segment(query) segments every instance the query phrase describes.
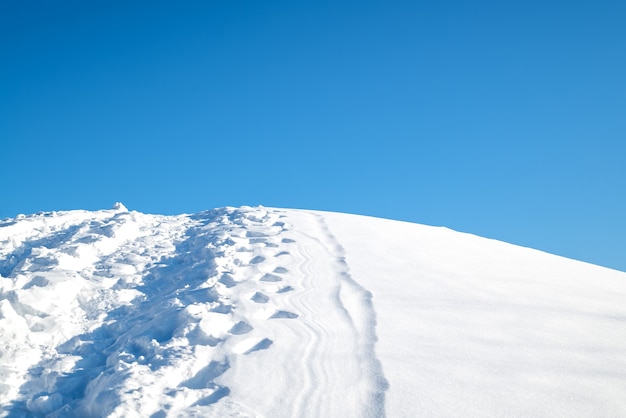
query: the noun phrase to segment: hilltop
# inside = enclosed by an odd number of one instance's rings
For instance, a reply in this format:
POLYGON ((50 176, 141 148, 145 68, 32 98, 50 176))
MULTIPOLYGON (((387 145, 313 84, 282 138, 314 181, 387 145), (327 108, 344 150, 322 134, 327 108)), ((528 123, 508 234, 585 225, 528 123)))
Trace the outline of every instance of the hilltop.
POLYGON ((626 414, 626 274, 522 247, 437 227, 340 213, 258 207, 224 208, 176 216, 142 214, 117 203, 111 210, 54 212, 18 216, 0 223, 0 417, 80 417, 258 417, 563 416, 622 416, 626 414))

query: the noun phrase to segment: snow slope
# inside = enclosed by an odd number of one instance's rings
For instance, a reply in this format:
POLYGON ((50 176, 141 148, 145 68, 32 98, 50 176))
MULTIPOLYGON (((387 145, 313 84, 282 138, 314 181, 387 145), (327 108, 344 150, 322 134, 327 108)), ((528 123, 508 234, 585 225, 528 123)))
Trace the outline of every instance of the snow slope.
POLYGON ((121 203, 110 210, 41 213, 0 222, 0 417, 73 417, 300 417, 529 416, 626 416, 626 274, 524 248, 445 229, 346 214, 265 208, 223 208, 191 215, 169 216, 149 215, 127 210, 121 203))

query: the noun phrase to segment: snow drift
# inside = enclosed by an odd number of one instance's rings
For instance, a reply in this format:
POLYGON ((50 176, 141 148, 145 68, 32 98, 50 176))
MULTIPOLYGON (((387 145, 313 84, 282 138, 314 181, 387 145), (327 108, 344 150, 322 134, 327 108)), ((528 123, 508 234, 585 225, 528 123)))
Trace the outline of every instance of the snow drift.
POLYGON ((8 417, 299 417, 530 416, 625 416, 626 407, 626 274, 619 272, 443 228, 344 214, 265 208, 226 208, 180 216, 145 215, 117 205, 111 210, 44 213, 0 221, 0 415, 8 417))

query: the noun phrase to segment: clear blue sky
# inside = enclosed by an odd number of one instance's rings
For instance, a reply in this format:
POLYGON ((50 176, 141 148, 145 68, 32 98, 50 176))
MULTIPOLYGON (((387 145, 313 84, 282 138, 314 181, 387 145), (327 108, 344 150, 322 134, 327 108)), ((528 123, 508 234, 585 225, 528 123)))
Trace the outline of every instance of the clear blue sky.
POLYGON ((340 211, 446 226, 626 271, 626 1, 320 1, 43 1, 0 1, 0 217, 51 210, 108 208, 118 199, 134 210, 163 214, 188 213, 225 205, 262 205, 340 211))

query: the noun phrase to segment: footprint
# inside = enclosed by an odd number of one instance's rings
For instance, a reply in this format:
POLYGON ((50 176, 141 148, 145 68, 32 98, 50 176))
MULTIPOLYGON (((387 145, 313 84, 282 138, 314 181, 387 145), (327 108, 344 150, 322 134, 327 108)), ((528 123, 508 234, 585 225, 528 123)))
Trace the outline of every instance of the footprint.
POLYGON ((217 338, 203 330, 200 326, 196 325, 193 329, 186 333, 185 337, 186 337, 190 345, 201 345, 214 347, 225 340, 217 338))
POLYGON ((218 302, 217 306, 212 307, 209 311, 209 312, 213 312, 223 314, 227 314, 231 313, 232 309, 232 305, 226 304, 222 302, 218 302))
POLYGON ((237 282, 233 279, 231 275, 225 273, 220 277, 221 278, 217 281, 229 288, 233 287, 237 285, 237 282))
POLYGON ((265 245, 266 247, 273 248, 278 248, 278 245, 274 243, 268 242, 266 242, 265 245))
POLYGON ((242 335, 248 333, 252 331, 253 327, 244 321, 238 321, 228 332, 234 335, 242 335))
POLYGON ((262 232, 254 231, 247 231, 246 233, 246 237, 250 238, 254 238, 267 237, 267 234, 266 234, 262 232))
POLYGON ((253 239, 249 239, 249 244, 265 243, 264 242, 266 241, 266 238, 251 238, 253 239))
POLYGON ((284 267, 276 267, 273 272, 278 274, 287 273, 288 271, 288 269, 284 267))
POLYGON ((269 273, 267 273, 259 279, 260 281, 269 282, 275 282, 282 281, 282 278, 273 274, 269 273))
POLYGON ((269 297, 266 295, 260 292, 256 292, 251 298, 251 300, 257 303, 266 303, 269 301, 269 297))
POLYGON ((250 264, 258 264, 264 261, 265 261, 265 257, 261 256, 256 256, 250 260, 250 264))
POLYGON ((217 402, 224 397, 230 395, 230 389, 227 387, 217 386, 215 391, 210 395, 201 399, 200 399, 190 406, 205 406, 213 404, 217 402))
POLYGON ((202 389, 210 387, 213 380, 220 376, 230 368, 228 361, 223 362, 211 361, 208 365, 200 370, 191 378, 179 384, 190 389, 202 389))
POLYGON ((284 255, 288 255, 291 254, 287 251, 282 251, 278 253, 273 257, 279 257, 284 255))
POLYGON ((267 338, 260 339, 258 338, 249 338, 239 343, 233 347, 233 351, 237 353, 246 355, 251 353, 255 351, 266 349, 273 344, 273 341, 267 338))
POLYGON ((268 319, 275 319, 282 318, 291 319, 296 318, 300 315, 287 311, 280 310, 276 312, 268 319))
POLYGON ((283 222, 276 222, 271 226, 280 227, 284 227, 285 225, 285 223, 283 222))
POLYGON ((281 293, 285 293, 294 290, 292 286, 287 285, 287 286, 282 287, 277 290, 276 293, 280 294, 281 293))
POLYGON ((28 284, 24 285, 22 289, 26 290, 32 288, 33 286, 40 287, 44 287, 51 283, 50 282, 50 281, 43 276, 38 275, 33 278, 28 284))
POLYGON ((283 238, 282 241, 282 243, 295 243, 296 241, 292 239, 288 238, 283 238))

